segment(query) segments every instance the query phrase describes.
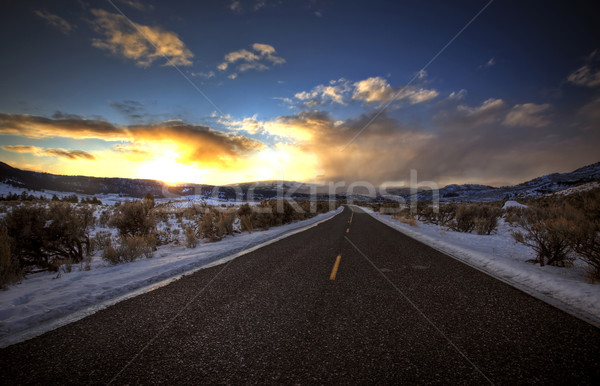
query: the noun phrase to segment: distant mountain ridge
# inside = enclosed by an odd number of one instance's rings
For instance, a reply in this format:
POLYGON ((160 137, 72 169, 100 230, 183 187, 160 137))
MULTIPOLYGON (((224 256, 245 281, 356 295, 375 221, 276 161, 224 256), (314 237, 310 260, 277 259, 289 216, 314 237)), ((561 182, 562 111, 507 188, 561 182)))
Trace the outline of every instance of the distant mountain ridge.
MULTIPOLYGON (((265 181, 235 185, 219 186, 199 184, 183 184, 172 186, 160 181, 144 179, 110 178, 79 176, 68 176, 22 170, 0 162, 0 182, 22 189, 33 190, 48 190, 92 195, 99 194, 119 194, 125 196, 141 198, 148 193, 160 198, 184 196, 209 197, 225 199, 236 199, 247 200, 249 192, 254 199, 273 198, 283 195, 295 198, 308 198, 312 192, 318 192, 318 199, 328 199, 329 195, 326 186, 286 181, 265 181)), ((600 182, 600 162, 566 173, 555 173, 542 176, 514 186, 496 187, 475 184, 449 185, 439 190, 439 198, 444 201, 493 201, 543 195, 567 189, 590 182, 600 182)), ((410 199, 410 189, 405 187, 378 190, 377 195, 380 198, 410 199)), ((418 194, 419 200, 431 200, 433 192, 421 189, 418 194)), ((348 198, 342 188, 332 195, 336 198, 348 198)), ((364 199, 368 195, 358 192, 351 196, 356 199, 364 199)))
MULTIPOLYGON (((495 187, 480 185, 449 185, 439 190, 440 199, 448 201, 494 201, 544 195, 564 190, 588 183, 596 182, 600 182, 600 162, 599 162, 565 173, 554 173, 532 179, 532 180, 512 186, 495 187)), ((427 195, 431 196, 430 193, 424 192, 423 198, 427 200, 427 195)))

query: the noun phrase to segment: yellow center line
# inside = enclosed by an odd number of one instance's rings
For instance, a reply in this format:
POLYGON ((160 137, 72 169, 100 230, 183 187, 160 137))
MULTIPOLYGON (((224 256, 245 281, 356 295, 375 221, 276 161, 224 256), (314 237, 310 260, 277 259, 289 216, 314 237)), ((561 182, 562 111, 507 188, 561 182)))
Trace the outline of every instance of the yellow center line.
POLYGON ((330 276, 330 280, 335 280, 336 276, 339 266, 341 259, 341 255, 342 254, 338 255, 335 262, 330 276))
POLYGON ((353 216, 353 212, 352 212, 349 222, 350 225, 352 222, 353 216))
POLYGON ((350 229, 348 228, 347 227, 346 233, 349 233, 350 229))

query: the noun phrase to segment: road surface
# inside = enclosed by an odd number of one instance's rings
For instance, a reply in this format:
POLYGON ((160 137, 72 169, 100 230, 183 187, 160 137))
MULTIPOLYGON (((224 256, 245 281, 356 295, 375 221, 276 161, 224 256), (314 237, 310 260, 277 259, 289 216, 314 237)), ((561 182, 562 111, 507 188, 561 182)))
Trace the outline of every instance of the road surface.
POLYGON ((81 320, 25 342, 0 350, 1 384, 140 384, 157 383, 180 384, 233 383, 378 383, 529 384, 597 383, 600 378, 600 330, 395 231, 362 212, 346 209, 331 220, 219 266, 206 269, 151 292, 117 304, 81 320))

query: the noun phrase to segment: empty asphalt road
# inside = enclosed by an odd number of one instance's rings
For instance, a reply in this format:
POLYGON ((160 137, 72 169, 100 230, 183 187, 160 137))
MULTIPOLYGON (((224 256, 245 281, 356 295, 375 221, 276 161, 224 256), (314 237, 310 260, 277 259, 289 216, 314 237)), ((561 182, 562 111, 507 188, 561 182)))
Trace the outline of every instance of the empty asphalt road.
POLYGON ((1 384, 103 384, 322 383, 351 384, 355 383, 546 384, 598 384, 600 377, 600 330, 397 232, 363 213, 346 208, 342 213, 324 223, 221 265, 200 271, 154 291, 116 304, 84 319, 25 342, 0 350, 1 384))

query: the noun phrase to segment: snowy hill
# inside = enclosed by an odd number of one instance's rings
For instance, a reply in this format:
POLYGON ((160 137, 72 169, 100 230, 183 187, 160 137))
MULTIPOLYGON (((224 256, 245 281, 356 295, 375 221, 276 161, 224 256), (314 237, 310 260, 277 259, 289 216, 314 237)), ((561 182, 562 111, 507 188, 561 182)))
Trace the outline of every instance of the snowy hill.
MULTIPOLYGON (((21 170, 0 162, 0 182, 13 186, 18 189, 47 190, 93 195, 110 194, 132 197, 144 197, 148 192, 159 198, 193 197, 201 199, 213 198, 223 200, 258 200, 275 198, 281 196, 297 199, 307 199, 316 192, 318 200, 329 200, 329 186, 289 181, 264 181, 223 186, 195 184, 183 184, 170 186, 160 181, 150 180, 118 178, 102 178, 79 176, 65 176, 21 170)), ((517 185, 500 187, 472 184, 457 185, 453 184, 440 189, 439 196, 442 201, 477 201, 486 202, 536 196, 557 192, 593 187, 600 184, 600 162, 566 173, 555 173, 533 179, 517 185)), ((337 187, 331 198, 361 201, 374 198, 365 187, 359 186, 348 193, 348 184, 337 187)), ((406 187, 378 189, 376 195, 379 199, 410 200, 410 189, 406 187)), ((432 200, 432 191, 423 190, 418 193, 419 200, 432 200)))
MULTIPOLYGON (((600 181, 600 162, 580 168, 572 172, 548 174, 514 186, 495 187, 480 185, 449 185, 441 189, 439 193, 440 199, 444 201, 473 201, 486 202, 538 196, 567 190, 591 188, 597 186, 600 181)), ((419 192, 419 200, 431 200, 431 191, 419 192)), ((410 198, 407 194, 406 199, 410 198)))

